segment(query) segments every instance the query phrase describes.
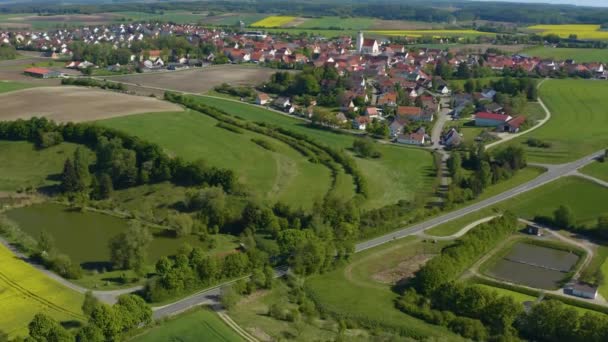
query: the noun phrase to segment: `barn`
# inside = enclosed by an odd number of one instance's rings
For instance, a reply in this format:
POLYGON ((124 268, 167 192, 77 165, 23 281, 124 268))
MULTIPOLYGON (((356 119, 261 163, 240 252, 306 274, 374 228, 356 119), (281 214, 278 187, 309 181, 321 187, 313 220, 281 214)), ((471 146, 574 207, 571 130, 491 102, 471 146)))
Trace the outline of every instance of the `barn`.
POLYGON ((49 69, 37 67, 32 67, 24 70, 24 73, 29 76, 46 79, 49 78, 53 78, 60 77, 61 73, 57 71, 49 69))

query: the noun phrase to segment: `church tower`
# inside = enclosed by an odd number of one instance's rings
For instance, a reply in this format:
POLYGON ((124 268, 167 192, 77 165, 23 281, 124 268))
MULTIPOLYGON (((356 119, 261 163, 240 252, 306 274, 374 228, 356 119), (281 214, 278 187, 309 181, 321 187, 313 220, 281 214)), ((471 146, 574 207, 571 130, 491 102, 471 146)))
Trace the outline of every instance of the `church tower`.
POLYGON ((363 32, 361 31, 359 31, 357 36, 356 45, 356 49, 358 53, 362 53, 363 44, 364 40, 363 32))

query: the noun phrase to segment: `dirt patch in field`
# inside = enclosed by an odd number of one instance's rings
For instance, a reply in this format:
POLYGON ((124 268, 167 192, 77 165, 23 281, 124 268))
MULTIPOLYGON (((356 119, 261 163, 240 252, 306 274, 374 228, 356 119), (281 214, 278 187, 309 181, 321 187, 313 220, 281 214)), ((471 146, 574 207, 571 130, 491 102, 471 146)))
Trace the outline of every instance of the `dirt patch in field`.
POLYGON ((387 269, 372 275, 372 279, 380 283, 393 285, 411 278, 414 274, 417 271, 427 262, 435 256, 434 254, 422 254, 418 255, 415 255, 399 263, 395 268, 387 269))
POLYGON ((67 122, 92 121, 140 113, 156 112, 179 111, 183 110, 180 106, 153 98, 147 97, 135 96, 108 91, 81 87, 64 87, 39 87, 0 94, 0 101, 2 105, 2 111, 0 111, 0 120, 13 120, 21 118, 29 118, 35 116, 44 116, 59 122, 67 122))
POLYGON ((256 85, 269 79, 271 74, 275 73, 277 70, 266 68, 251 66, 227 65, 209 67, 170 72, 159 72, 111 77, 106 78, 115 81, 128 83, 145 87, 160 88, 184 92, 197 93, 204 93, 223 83, 227 83, 233 85, 256 85))

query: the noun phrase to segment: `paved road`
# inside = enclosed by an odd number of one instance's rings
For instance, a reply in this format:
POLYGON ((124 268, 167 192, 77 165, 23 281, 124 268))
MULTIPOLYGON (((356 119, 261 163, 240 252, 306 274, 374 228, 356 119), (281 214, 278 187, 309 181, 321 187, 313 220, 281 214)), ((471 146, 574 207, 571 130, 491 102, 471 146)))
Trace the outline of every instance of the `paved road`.
POLYGON ((508 199, 541 186, 567 175, 592 162, 605 152, 602 150, 570 163, 558 165, 553 167, 543 174, 532 180, 495 196, 466 207, 409 227, 357 244, 354 251, 358 252, 401 238, 417 233, 477 211, 491 206, 508 199))

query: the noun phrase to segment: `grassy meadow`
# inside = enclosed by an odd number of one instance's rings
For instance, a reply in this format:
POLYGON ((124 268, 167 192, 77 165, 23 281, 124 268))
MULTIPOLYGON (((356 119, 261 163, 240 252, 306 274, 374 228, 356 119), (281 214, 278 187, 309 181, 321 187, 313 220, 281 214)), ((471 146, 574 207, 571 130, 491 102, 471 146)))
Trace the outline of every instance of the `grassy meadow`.
POLYGON ((363 30, 371 28, 375 24, 376 20, 372 18, 363 18, 359 17, 355 18, 344 18, 332 16, 327 17, 314 18, 308 19, 301 24, 297 25, 298 28, 306 29, 307 28, 319 28, 323 29, 332 28, 337 28, 353 30, 363 30))
POLYGON ((64 163, 67 158, 72 157, 77 145, 68 143, 65 143, 42 150, 37 150, 32 143, 21 141, 17 142, 9 141, 0 141, 0 154, 2 158, 0 165, 0 191, 15 191, 26 188, 37 188, 45 186, 50 186, 59 184, 59 180, 58 175, 62 172, 64 163))
POLYGON ((430 235, 445 236, 453 234, 468 224, 482 218, 508 210, 523 218, 532 219, 537 215, 552 216, 554 210, 561 205, 566 205, 573 211, 577 225, 591 227, 595 225, 598 217, 603 214, 608 214, 608 208, 605 204, 608 199, 608 189, 580 177, 571 176, 562 178, 530 191, 524 193, 502 202, 498 205, 480 210, 460 218, 427 230, 426 233, 430 235))
POLYGON ((237 342, 244 341, 241 337, 221 320, 215 313, 208 309, 204 308, 198 308, 175 317, 163 322, 159 325, 149 329, 129 341, 135 342, 159 342, 174 341, 187 342, 208 341, 237 342))
MULTIPOLYGON (((432 155, 427 151, 421 149, 390 145, 383 145, 378 144, 377 149, 383 156, 378 159, 366 159, 356 158, 357 163, 360 167, 369 184, 370 196, 365 204, 365 208, 373 208, 395 203, 401 199, 412 199, 416 196, 428 197, 434 180, 434 164, 432 155)), ((220 99, 201 96, 197 98, 203 103, 216 107, 236 116, 252 121, 273 124, 308 136, 333 148, 348 150, 352 147, 354 139, 352 135, 334 132, 326 130, 310 128, 304 121, 278 114, 260 107, 220 99)), ((338 189, 337 193, 343 196, 352 196, 352 187, 344 190, 338 189)))
POLYGON ((102 125, 128 132, 160 145, 168 154, 190 160, 203 159, 213 166, 230 168, 235 171, 239 179, 253 195, 263 200, 272 202, 280 200, 298 207, 310 208, 315 200, 322 198, 328 190, 331 183, 329 170, 322 165, 311 163, 298 152, 280 141, 258 134, 246 131, 239 134, 216 126, 217 121, 207 116, 191 111, 172 113, 155 113, 130 116, 100 121, 102 125), (252 142, 251 139, 263 139, 269 141, 276 151, 269 151, 252 142))
POLYGON ((383 331, 400 330, 413 337, 434 337, 440 340, 443 338, 450 341, 459 341, 458 337, 442 327, 431 325, 407 315, 395 308, 394 302, 399 295, 391 289, 392 282, 382 276, 406 264, 415 256, 437 254, 445 244, 439 243, 422 242, 413 237, 410 237, 393 242, 356 254, 348 265, 326 273, 308 278, 305 285, 312 296, 327 312, 358 320, 382 323, 377 327, 383 331))
POLYGON ((569 59, 573 59, 575 62, 580 63, 597 62, 608 63, 608 49, 571 48, 555 48, 543 46, 535 46, 537 47, 532 47, 523 51, 523 53, 530 56, 543 58, 546 59, 552 59, 562 61, 569 59))
POLYGON ((375 30, 367 31, 371 34, 375 34, 383 36, 397 36, 420 37, 426 36, 441 37, 458 37, 465 38, 469 37, 472 38, 482 36, 495 36, 494 33, 475 31, 477 30, 457 30, 439 29, 437 30, 375 30))
POLYGON ((512 140, 509 144, 523 145, 526 150, 529 161, 556 164, 573 161, 604 148, 608 147, 608 116, 605 111, 608 106, 608 99, 605 95, 608 91, 608 83, 588 80, 565 79, 561 80, 552 79, 544 82, 540 89, 540 96, 552 114, 551 119, 541 127, 521 137, 512 140), (524 142, 529 138, 536 138, 551 144, 551 148, 536 148, 528 147, 524 142))
POLYGON ((608 182, 608 162, 599 162, 599 161, 590 164, 580 170, 583 173, 599 179, 608 182))
POLYGON ((47 277, 43 273, 24 261, 17 258, 4 245, 0 244, 0 332, 7 334, 9 338, 22 337, 27 335, 27 326, 36 313, 43 312, 61 322, 81 322, 86 321, 81 309, 84 297, 80 294, 65 287, 47 277))
POLYGON ((543 35, 554 34, 562 38, 567 38, 574 34, 579 39, 602 40, 608 39, 608 31, 602 31, 600 25, 572 24, 568 24, 564 25, 535 25, 526 28, 529 30, 543 35))

